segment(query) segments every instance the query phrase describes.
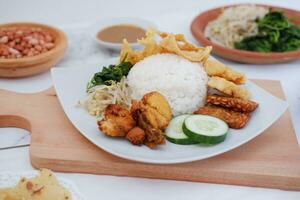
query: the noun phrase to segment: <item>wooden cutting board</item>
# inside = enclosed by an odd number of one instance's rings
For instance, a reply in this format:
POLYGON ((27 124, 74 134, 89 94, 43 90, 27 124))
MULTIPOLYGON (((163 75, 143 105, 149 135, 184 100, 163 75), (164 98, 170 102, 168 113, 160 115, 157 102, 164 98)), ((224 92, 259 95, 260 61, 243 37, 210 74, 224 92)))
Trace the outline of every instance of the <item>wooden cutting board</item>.
MULTIPOLYGON (((49 168, 56 171, 69 172, 75 172, 127 176, 169 179, 193 181, 228 184, 265 187, 292 190, 300 190, 300 151, 288 111, 275 123, 261 135, 244 145, 231 151, 218 156, 203 160, 184 164, 162 165, 154 165, 135 162, 115 157, 95 146, 82 136, 73 126, 67 118, 62 109, 56 96, 53 87, 48 90, 34 94, 23 94, 0 90, 0 127, 19 127, 29 130, 31 134, 30 158, 33 166, 39 168, 49 168)), ((283 99, 284 97, 282 89, 278 81, 255 80, 256 83, 276 96, 283 99)))

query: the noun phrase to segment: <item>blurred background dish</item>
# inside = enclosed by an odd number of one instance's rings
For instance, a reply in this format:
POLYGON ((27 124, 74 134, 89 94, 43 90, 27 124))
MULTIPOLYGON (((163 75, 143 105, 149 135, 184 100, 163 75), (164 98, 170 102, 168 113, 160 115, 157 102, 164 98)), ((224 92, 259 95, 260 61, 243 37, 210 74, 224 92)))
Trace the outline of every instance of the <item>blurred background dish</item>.
POLYGON ((112 19, 107 19, 95 22, 91 27, 91 37, 101 46, 113 50, 117 51, 121 49, 123 39, 127 39, 127 40, 132 48, 136 49, 141 46, 135 41, 144 37, 147 29, 152 28, 156 29, 156 25, 146 20, 137 18, 110 18, 112 19))
POLYGON ((60 61, 63 57, 67 48, 67 38, 63 31, 56 28, 43 24, 25 22, 27 23, 18 22, 20 23, 9 23, 0 25, 0 77, 5 77, 10 78, 34 75, 48 70, 60 61))
MULTIPOLYGON (((232 5, 220 7, 206 11, 198 15, 193 21, 191 25, 191 29, 192 33, 197 40, 204 46, 213 46, 213 53, 221 57, 231 60, 243 63, 263 64, 280 63, 286 62, 300 58, 300 51, 299 49, 291 51, 277 52, 261 52, 244 50, 233 48, 227 47, 213 39, 209 39, 205 33, 206 28, 209 23, 217 19, 226 9, 244 5, 258 6, 256 8, 263 7, 268 9, 272 9, 272 11, 279 11, 283 13, 286 17, 290 19, 292 23, 296 24, 296 25, 300 23, 300 12, 293 10, 285 8, 267 5, 257 4, 238 4, 236 5, 232 5)), ((257 22, 257 18, 252 21, 257 22)), ((250 36, 255 36, 254 34, 250 36)))
MULTIPOLYGON (((50 174, 52 175, 48 177, 42 176, 43 177, 38 177, 39 171, 35 170, 29 170, 27 171, 1 171, 0 174, 0 199, 4 194, 4 200, 6 200, 7 199, 5 193, 5 188, 10 188, 10 189, 12 193, 13 192, 12 188, 17 186, 19 181, 22 179, 25 180, 32 180, 35 176, 36 178, 35 183, 36 185, 34 186, 38 186, 42 185, 47 187, 48 188, 43 190, 43 193, 47 193, 47 196, 54 195, 58 197, 63 194, 59 193, 55 194, 55 189, 57 188, 57 184, 61 185, 62 187, 66 189, 69 194, 70 192, 71 198, 73 200, 84 200, 86 199, 73 182, 60 176, 60 175, 56 175, 53 173, 50 174), (56 180, 56 176, 57 176, 57 182, 56 180), (38 182, 40 184, 36 184, 38 182), (1 192, 2 190, 3 194, 1 192), (51 185, 50 187, 48 186, 51 185)), ((47 199, 46 195, 44 195, 43 198, 41 196, 40 199, 47 199)), ((20 195, 22 194, 21 191, 17 191, 20 195)), ((22 195, 26 195, 25 191, 22 195)), ((44 169, 42 169, 42 171, 47 171, 44 169)))

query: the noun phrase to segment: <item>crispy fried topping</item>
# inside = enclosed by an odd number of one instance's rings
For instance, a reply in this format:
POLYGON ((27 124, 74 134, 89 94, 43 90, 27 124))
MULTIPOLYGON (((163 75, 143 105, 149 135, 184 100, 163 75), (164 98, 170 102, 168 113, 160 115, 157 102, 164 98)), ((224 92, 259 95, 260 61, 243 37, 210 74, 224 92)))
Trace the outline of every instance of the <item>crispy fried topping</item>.
POLYGON ((208 58, 212 49, 212 46, 202 47, 197 47, 192 44, 186 40, 184 36, 180 34, 175 35, 170 33, 159 33, 152 29, 147 31, 146 37, 137 41, 144 46, 144 50, 137 50, 133 51, 126 40, 123 41, 123 46, 121 50, 120 57, 120 62, 124 61, 128 61, 134 64, 148 56, 157 54, 162 53, 172 53, 183 57, 193 62, 205 62, 208 58), (160 37, 160 41, 156 41, 156 37, 160 37))

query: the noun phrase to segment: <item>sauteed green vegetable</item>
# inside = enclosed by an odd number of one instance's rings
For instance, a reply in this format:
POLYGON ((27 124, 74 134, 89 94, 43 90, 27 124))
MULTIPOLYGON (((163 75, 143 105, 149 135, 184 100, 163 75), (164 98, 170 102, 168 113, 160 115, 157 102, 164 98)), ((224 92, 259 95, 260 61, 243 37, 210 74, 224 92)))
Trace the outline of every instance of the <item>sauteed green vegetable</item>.
POLYGON ((130 70, 133 65, 129 62, 121 62, 120 64, 116 65, 110 65, 107 67, 103 67, 102 71, 95 73, 91 80, 87 85, 87 90, 97 85, 111 85, 112 83, 112 81, 119 82, 123 76, 127 76, 130 70))
POLYGON ((265 18, 255 20, 257 21, 258 27, 258 33, 257 35, 244 38, 242 41, 235 43, 235 48, 244 50, 262 52, 279 52, 292 51, 297 50, 300 46, 300 26, 292 23, 282 12, 277 11, 273 11, 269 10, 271 11, 263 17, 265 18))

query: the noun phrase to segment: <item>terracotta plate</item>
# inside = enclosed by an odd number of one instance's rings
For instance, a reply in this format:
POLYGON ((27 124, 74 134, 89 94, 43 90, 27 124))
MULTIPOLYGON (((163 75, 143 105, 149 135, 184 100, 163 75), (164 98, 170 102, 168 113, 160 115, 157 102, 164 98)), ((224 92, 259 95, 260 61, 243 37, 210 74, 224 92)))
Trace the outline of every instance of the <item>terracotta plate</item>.
MULTIPOLYGON (((197 16, 193 21, 191 25, 191 31, 194 36, 202 45, 207 46, 213 46, 213 53, 221 57, 231 60, 243 63, 263 64, 280 63, 286 62, 300 58, 300 50, 288 52, 278 53, 262 53, 247 51, 228 48, 215 43, 211 41, 205 37, 204 32, 206 25, 211 21, 217 18, 221 13, 222 9, 238 5, 231 5, 229 6, 221 7, 209 10, 202 13, 197 16)), ((293 19, 295 24, 300 24, 300 12, 295 10, 267 5, 257 4, 259 6, 263 6, 277 10, 283 11, 288 17, 293 19)))

